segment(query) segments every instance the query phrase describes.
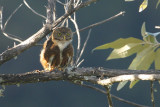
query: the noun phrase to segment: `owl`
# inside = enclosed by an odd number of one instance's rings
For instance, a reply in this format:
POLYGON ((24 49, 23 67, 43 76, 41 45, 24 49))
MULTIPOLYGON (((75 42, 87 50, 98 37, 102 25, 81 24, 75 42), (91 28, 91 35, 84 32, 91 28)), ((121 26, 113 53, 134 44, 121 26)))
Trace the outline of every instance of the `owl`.
POLYGON ((45 70, 47 70, 51 71, 56 68, 59 70, 64 71, 67 66, 71 64, 73 59, 74 51, 72 44, 72 40, 73 36, 71 29, 66 27, 59 27, 55 29, 54 29, 51 35, 48 40, 45 41, 43 45, 43 49, 41 50, 40 57, 40 62, 45 70))

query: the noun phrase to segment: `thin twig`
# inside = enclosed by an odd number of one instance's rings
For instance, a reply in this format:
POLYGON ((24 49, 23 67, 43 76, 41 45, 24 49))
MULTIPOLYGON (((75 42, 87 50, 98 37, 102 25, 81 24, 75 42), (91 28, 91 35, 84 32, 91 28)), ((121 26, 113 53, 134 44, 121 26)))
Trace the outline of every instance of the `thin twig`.
MULTIPOLYGON (((11 14, 7 19, 7 20, 4 25, 3 27, 2 20, 2 12, 3 12, 1 9, 0 22, 1 30, 4 36, 10 39, 18 42, 22 42, 22 39, 16 36, 5 32, 5 29, 8 23, 12 17, 19 9, 23 4, 22 4, 18 6, 11 14)), ((2 7, 2 9, 3 9, 3 8, 2 7)))
MULTIPOLYGON (((150 107, 148 106, 147 106, 135 103, 124 99, 116 96, 112 94, 111 93, 111 97, 122 102, 132 105, 136 107, 150 107)), ((93 89, 104 94, 106 94, 106 91, 103 90, 99 88, 91 86, 92 85, 81 84, 82 86, 93 89)))
POLYGON ((53 22, 57 21, 56 20, 56 0, 53 0, 53 22))
POLYGON ((47 15, 46 24, 50 25, 54 23, 52 22, 55 22, 56 17, 56 13, 54 13, 54 10, 55 6, 54 8, 55 2, 55 0, 48 0, 48 5, 46 7, 46 13, 47 15))
MULTIPOLYGON (((69 17, 70 19, 73 23, 75 27, 77 35, 78 42, 77 46, 77 50, 76 55, 75 64, 77 64, 77 60, 79 56, 80 48, 81 41, 80 34, 78 26, 76 22, 76 18, 73 19, 72 17, 69 17)), ((75 16, 75 13, 74 14, 75 16)))
MULTIPOLYGON (((65 13, 69 13, 70 12, 72 8, 68 8, 71 7, 73 0, 70 1, 70 2, 67 0, 66 2, 65 0, 65 4, 64 6, 63 4, 65 13)), ((68 19, 67 17, 62 23, 61 26, 64 26, 68 27, 69 26, 68 19), (66 24, 67 25, 65 25, 65 24, 66 24)))
POLYGON ((110 92, 110 86, 105 86, 106 90, 106 93, 108 101, 109 107, 113 107, 113 104, 110 92))
POLYGON ((153 81, 151 81, 151 88, 150 86, 151 92, 151 98, 152 106, 155 107, 155 106, 154 93, 154 87, 153 89, 154 85, 153 81))
POLYGON ((79 31, 78 24, 76 22, 76 13, 74 13, 74 20, 71 19, 72 22, 74 23, 76 30, 78 40, 77 51, 77 55, 79 55, 81 43, 80 32, 79 31))
POLYGON ((48 19, 46 17, 40 14, 30 7, 28 3, 27 4, 26 0, 23 0, 24 4, 35 14, 45 19, 48 19))
MULTIPOLYGON (((75 62, 74 60, 76 66, 78 62, 77 61, 77 60, 79 56, 81 43, 81 38, 78 25, 76 19, 76 13, 74 13, 73 15, 73 19, 70 15, 69 17, 73 24, 74 24, 76 31, 78 43, 77 44, 77 49, 75 57, 76 55, 75 60, 75 62)), ((73 8, 77 7, 78 3, 79 5, 79 0, 75 1, 77 0, 70 0, 70 2, 68 6, 68 12, 72 11, 73 8)))
POLYGON ((84 62, 84 59, 83 59, 75 66, 78 67, 84 62))
MULTIPOLYGON (((124 15, 125 11, 123 11, 109 18, 104 20, 90 25, 79 30, 80 32, 86 30, 86 29, 90 29, 91 28, 99 25, 114 19, 122 15, 124 15)), ((74 33, 75 33, 75 32, 74 31, 74 33)))
POLYGON ((19 37, 12 34, 7 33, 3 31, 2 30, 3 35, 8 38, 15 41, 20 42, 20 43, 24 41, 19 37))
POLYGON ((81 57, 82 56, 86 46, 89 39, 91 33, 91 29, 90 29, 87 36, 86 41, 85 41, 82 49, 81 50, 80 55, 79 55, 77 60, 76 63, 77 64, 78 64, 81 57))
MULTIPOLYGON (((81 1, 83 0, 77 0, 77 3, 75 3, 75 7, 76 7, 83 2, 81 1)), ((74 0, 74 1, 75 1, 76 0, 74 0)))
POLYGON ((111 93, 111 97, 115 99, 123 102, 134 106, 137 107, 150 107, 148 106, 147 106, 135 103, 121 98, 116 96, 112 94, 111 93))
MULTIPOLYGON (((150 107, 148 106, 147 106, 135 103, 124 99, 116 96, 112 94, 111 93, 111 97, 122 102, 132 105, 136 107, 150 107)), ((102 89, 95 87, 91 85, 81 84, 77 84, 88 88, 89 88, 93 89, 101 93, 106 94, 106 93, 107 92, 102 89)))
POLYGON ((14 14, 18 11, 20 7, 22 7, 23 4, 20 4, 11 14, 7 19, 7 20, 4 25, 3 30, 5 30, 6 26, 14 14))
POLYGON ((0 28, 3 29, 3 25, 2 21, 3 15, 2 17, 3 13, 2 15, 3 11, 3 7, 1 5, 0 10, 0 28))
POLYGON ((66 10, 69 12, 73 9, 75 4, 74 5, 74 0, 70 0, 67 4, 69 5, 66 5, 66 10))
POLYGON ((63 5, 67 5, 66 4, 58 0, 56 0, 59 4, 63 5))

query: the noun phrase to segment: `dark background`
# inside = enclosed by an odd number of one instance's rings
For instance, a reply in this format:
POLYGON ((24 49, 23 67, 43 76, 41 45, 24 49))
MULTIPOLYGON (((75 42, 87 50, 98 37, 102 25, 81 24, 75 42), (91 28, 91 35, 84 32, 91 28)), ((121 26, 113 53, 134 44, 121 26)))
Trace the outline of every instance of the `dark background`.
MULTIPOLYGON (((104 24, 97 26, 92 29, 91 36, 85 51, 82 57, 86 60, 80 67, 104 67, 114 69, 127 69, 130 63, 135 56, 135 55, 124 59, 120 59, 107 61, 105 60, 111 51, 111 49, 100 51, 96 51, 92 53, 91 50, 97 46, 110 42, 122 37, 125 38, 130 37, 134 37, 142 39, 140 31, 142 24, 145 20, 146 24, 147 31, 152 32, 158 32, 158 30, 153 28, 156 25, 160 25, 159 18, 160 20, 160 16, 159 7, 157 10, 155 7, 158 0, 150 0, 148 8, 141 13, 138 13, 139 6, 142 2, 142 0, 137 0, 134 2, 124 2, 124 0, 100 0, 100 1, 85 8, 80 9, 77 13, 77 21, 80 29, 86 26, 105 19, 110 17, 122 11, 126 11, 126 14, 104 24)), ((6 86, 6 89, 4 93, 4 97, 0 97, 0 107, 66 107, 105 107, 107 103, 106 95, 98 92, 94 90, 79 86, 66 81, 50 81, 50 82, 30 84, 21 84, 19 88, 15 85, 11 86, 6 86)), ((8 24, 6 30, 7 32, 18 36, 24 39, 24 40, 39 30, 42 26, 42 24, 45 20, 38 16, 32 13, 26 6, 22 6, 22 7, 12 18, 8 24)), ((42 67, 39 61, 39 54, 42 47, 37 46, 31 48, 19 55, 17 59, 13 59, 7 62, 0 67, 0 73, 23 73, 32 71, 37 69, 42 71, 42 67)), ((139 82, 133 89, 129 89, 128 86, 119 91, 116 91, 117 84, 113 84, 111 93, 122 98, 141 104, 147 105, 151 106, 150 95, 150 82, 139 82)), ((4 7, 3 16, 3 21, 6 21, 7 17, 22 3, 22 0, 0 0, 0 5, 4 7)), ((47 0, 27 0, 31 7, 41 14, 45 15, 45 7, 47 4, 47 0)), ((0 54, 9 47, 13 47, 14 41, 7 39, 0 31, 0 54)), ((155 89, 159 90, 155 94, 156 107, 160 105, 159 83, 155 82, 155 89)), ((113 99, 114 107, 134 107, 127 104, 113 99)), ((88 33, 88 30, 81 32, 82 45, 83 44, 88 33)), ((63 7, 58 4, 57 7, 58 17, 63 14, 63 7)), ((76 49, 77 43, 77 39, 75 35, 73 44, 76 49)), ((75 30, 72 23, 70 23, 70 26, 74 32, 75 30)), ((40 42, 43 43, 45 38, 40 42)))

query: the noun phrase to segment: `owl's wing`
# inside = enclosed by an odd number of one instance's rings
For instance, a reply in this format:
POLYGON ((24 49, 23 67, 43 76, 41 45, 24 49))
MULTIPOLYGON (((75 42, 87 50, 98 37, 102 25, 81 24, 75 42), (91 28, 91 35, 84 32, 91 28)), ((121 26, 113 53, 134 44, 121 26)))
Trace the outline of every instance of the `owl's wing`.
POLYGON ((70 44, 66 47, 68 48, 64 48, 66 49, 64 50, 67 56, 67 59, 66 66, 71 65, 73 65, 73 61, 74 49, 72 45, 73 44, 70 44))
POLYGON ((48 40, 46 40, 43 46, 43 50, 44 49, 48 50, 54 43, 50 37, 48 40))
POLYGON ((51 39, 50 37, 48 40, 46 40, 43 46, 44 52, 44 58, 48 61, 50 56, 52 55, 53 57, 53 54, 51 52, 51 48, 54 44, 54 43, 51 39))

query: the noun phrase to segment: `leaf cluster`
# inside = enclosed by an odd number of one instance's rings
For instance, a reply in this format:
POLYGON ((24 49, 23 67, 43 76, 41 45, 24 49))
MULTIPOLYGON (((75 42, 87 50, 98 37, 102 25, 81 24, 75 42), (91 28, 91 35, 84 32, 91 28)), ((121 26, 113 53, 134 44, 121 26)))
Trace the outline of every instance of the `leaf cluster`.
POLYGON ((145 70, 149 69, 152 63, 154 62, 155 68, 155 69, 160 70, 160 43, 157 41, 156 36, 160 34, 160 32, 154 33, 147 32, 145 27, 145 23, 143 23, 141 30, 141 35, 142 33, 143 40, 136 38, 132 37, 126 38, 121 38, 110 43, 105 44, 97 47, 94 49, 92 50, 102 50, 112 48, 113 50, 107 59, 108 60, 121 58, 125 58, 134 54, 136 54, 136 56, 130 64, 129 68, 127 69, 138 70, 145 70))
MULTIPOLYGON (((121 38, 110 43, 107 43, 103 45, 97 47, 92 50, 102 50, 112 48, 113 50, 107 58, 106 60, 116 59, 129 57, 130 56, 136 54, 136 56, 132 61, 129 66, 128 69, 135 70, 148 70, 154 62, 154 66, 156 70, 160 70, 160 43, 157 41, 156 36, 158 36, 160 33, 160 32, 152 33, 146 31, 145 22, 144 22, 141 29, 141 33, 143 40, 136 38, 132 37, 126 38, 121 38)), ((120 82, 117 88, 117 90, 119 90, 123 88, 128 82, 129 81, 123 81, 125 82, 120 82)), ((131 88, 139 81, 131 81, 131 82, 129 87, 131 88)))

